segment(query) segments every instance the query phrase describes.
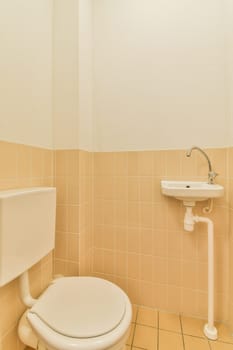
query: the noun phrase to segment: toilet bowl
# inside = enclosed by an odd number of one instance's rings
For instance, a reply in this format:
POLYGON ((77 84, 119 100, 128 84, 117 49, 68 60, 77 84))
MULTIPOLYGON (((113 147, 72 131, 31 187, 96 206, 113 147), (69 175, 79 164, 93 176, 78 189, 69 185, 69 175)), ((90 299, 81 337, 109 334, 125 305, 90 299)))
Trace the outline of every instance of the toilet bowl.
MULTIPOLYGON (((54 281, 38 299, 31 309, 27 311, 26 317, 33 330, 46 349, 51 350, 123 350, 129 335, 132 312, 131 304, 127 296, 119 287, 108 281, 99 278, 91 277, 64 277, 54 281)), ((27 344, 27 339, 22 339, 22 341, 27 344)), ((19 326, 19 335, 21 334, 20 325, 19 326)))

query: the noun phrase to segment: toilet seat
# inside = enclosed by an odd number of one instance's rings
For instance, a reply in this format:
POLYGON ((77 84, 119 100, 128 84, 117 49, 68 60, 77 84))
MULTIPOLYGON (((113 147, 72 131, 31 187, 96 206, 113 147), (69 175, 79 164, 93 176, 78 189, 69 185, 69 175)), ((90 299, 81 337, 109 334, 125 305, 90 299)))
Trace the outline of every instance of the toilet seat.
POLYGON ((91 277, 65 277, 57 280, 43 293, 36 303, 28 312, 27 317, 34 330, 43 341, 52 349, 65 350, 104 349, 113 345, 120 339, 124 337, 129 327, 131 320, 131 305, 129 299, 122 290, 112 283, 102 279, 91 277))
POLYGON ((96 337, 107 333, 114 329, 121 321, 125 312, 125 300, 124 295, 118 287, 107 281, 98 278, 84 277, 77 278, 75 277, 68 277, 60 279, 49 287, 32 308, 30 312, 35 314, 51 328, 55 331, 65 336, 77 338, 85 338, 96 337))

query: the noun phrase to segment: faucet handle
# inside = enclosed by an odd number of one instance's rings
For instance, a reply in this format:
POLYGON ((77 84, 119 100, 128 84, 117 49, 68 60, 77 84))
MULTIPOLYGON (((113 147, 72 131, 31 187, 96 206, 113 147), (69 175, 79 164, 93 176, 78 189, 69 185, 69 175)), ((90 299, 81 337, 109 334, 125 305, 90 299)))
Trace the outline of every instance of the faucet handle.
POLYGON ((213 184, 214 182, 214 178, 215 180, 216 176, 220 175, 214 171, 210 171, 208 174, 208 181, 209 179, 208 183, 213 184))

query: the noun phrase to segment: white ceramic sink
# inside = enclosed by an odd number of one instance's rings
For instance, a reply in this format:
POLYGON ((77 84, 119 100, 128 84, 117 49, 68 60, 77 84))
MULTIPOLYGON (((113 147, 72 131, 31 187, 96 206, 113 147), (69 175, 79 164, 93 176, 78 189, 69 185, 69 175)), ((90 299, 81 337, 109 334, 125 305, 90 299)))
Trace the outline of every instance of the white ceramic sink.
POLYGON ((215 198, 222 197, 224 193, 224 190, 223 186, 216 184, 209 184, 205 182, 187 181, 167 181, 163 180, 161 183, 161 188, 163 195, 170 196, 185 202, 194 202, 199 201, 203 201, 211 198, 215 198))

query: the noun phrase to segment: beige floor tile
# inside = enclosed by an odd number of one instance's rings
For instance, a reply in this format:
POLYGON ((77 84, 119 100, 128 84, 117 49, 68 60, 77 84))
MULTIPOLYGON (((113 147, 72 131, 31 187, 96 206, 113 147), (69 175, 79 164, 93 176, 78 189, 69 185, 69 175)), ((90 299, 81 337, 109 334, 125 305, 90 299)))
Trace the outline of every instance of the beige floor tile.
POLYGON ((206 321, 198 319, 196 319, 188 317, 184 317, 182 316, 181 318, 183 333, 187 335, 191 335, 199 337, 205 338, 203 331, 204 323, 205 325, 206 321))
POLYGON ((137 324, 139 324, 153 327, 157 327, 158 321, 158 314, 157 310, 146 308, 140 307, 138 310, 137 320, 137 324))
POLYGON ((160 329, 172 331, 181 333, 181 327, 179 315, 160 311, 159 314, 159 327, 160 329))
POLYGON ((136 322, 137 317, 138 307, 135 305, 133 305, 132 308, 133 313, 132 318, 132 322, 136 322))
POLYGON ((159 330, 159 350, 171 350, 169 349, 176 350, 182 350, 184 349, 183 344, 182 335, 180 334, 162 330, 159 330))
POLYGON ((222 324, 216 324, 216 326, 218 330, 218 341, 221 341, 231 343, 233 344, 233 336, 231 334, 229 329, 226 325, 222 324))
POLYGON ((131 325, 130 334, 128 339, 126 343, 126 344, 131 346, 132 345, 135 329, 135 323, 131 323, 131 325))
POLYGON ((150 327, 140 325, 136 325, 135 333, 134 337, 133 346, 136 347, 142 348, 148 350, 157 350, 157 329, 150 327))
POLYGON ((128 345, 127 344, 124 348, 124 350, 130 350, 132 348, 128 345))
POLYGON ((233 350, 233 344, 229 344, 220 342, 219 341, 215 342, 216 341, 211 341, 210 344, 211 350, 233 350))
POLYGON ((209 344, 207 339, 203 339, 191 336, 184 335, 185 350, 210 350, 209 344))

